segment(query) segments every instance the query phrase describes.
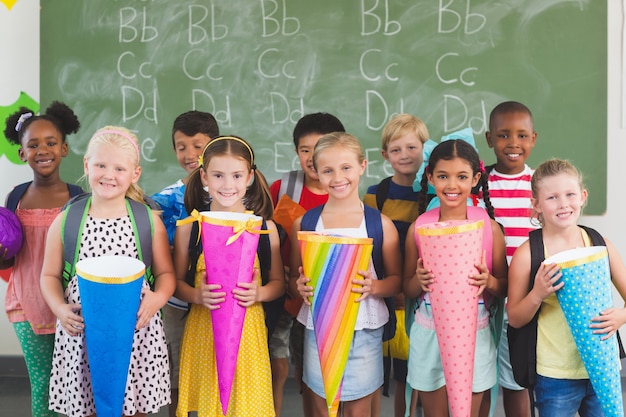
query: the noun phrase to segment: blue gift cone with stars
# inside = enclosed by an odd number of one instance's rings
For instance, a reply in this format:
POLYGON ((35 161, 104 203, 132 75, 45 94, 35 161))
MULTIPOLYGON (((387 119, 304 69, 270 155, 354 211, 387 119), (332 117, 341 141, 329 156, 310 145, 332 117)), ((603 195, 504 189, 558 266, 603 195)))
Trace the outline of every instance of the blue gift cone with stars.
POLYGON ((123 256, 105 256, 85 259, 75 264, 81 300, 82 313, 85 325, 85 335, 96 413, 100 417, 120 417, 123 413, 124 394, 127 380, 135 329, 140 301, 145 265, 137 259, 123 256))
POLYGON ((570 250, 559 253, 545 260, 545 264, 558 264, 561 268, 564 285, 557 293, 557 297, 594 390, 601 404, 605 417, 624 416, 620 371, 618 343, 615 334, 605 341, 600 339, 606 335, 595 334, 590 326, 592 318, 599 316, 601 312, 614 306, 612 298, 612 286, 607 248, 596 246, 570 250))

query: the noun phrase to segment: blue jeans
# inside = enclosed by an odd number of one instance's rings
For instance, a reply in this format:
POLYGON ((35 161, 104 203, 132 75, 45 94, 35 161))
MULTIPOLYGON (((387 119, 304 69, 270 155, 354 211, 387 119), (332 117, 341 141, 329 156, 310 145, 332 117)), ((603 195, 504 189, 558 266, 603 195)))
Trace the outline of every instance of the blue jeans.
POLYGON ((535 388, 536 404, 540 417, 574 417, 577 411, 581 417, 603 417, 604 415, 599 401, 589 379, 574 380, 570 379, 555 379, 538 375, 535 388))

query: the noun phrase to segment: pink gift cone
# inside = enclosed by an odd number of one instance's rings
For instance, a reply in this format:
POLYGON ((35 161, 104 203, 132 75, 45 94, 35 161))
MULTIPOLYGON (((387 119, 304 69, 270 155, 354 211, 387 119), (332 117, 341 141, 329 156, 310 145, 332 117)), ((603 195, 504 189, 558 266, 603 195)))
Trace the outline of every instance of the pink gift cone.
POLYGON ((96 411, 98 416, 107 417, 118 417, 122 415, 125 390, 130 362, 145 267, 143 263, 137 259, 123 256, 103 256, 81 260, 76 265, 76 272, 81 300, 81 309, 85 324, 85 339, 96 411))
POLYGON ((420 256, 423 260, 425 268, 431 270, 435 277, 435 281, 431 286, 430 299, 446 385, 449 405, 452 417, 468 417, 471 413, 473 371, 477 324, 477 300, 474 296, 479 288, 468 283, 469 275, 477 273, 475 265, 481 262, 482 254, 483 221, 460 220, 425 224, 417 228, 416 240, 419 242, 420 256))
POLYGON ((220 398, 223 414, 227 413, 236 366, 246 309, 239 305, 232 292, 236 288, 238 282, 251 282, 259 238, 259 234, 262 224, 262 218, 251 214, 223 212, 201 212, 202 223, 201 230, 202 242, 207 274, 207 283, 221 285, 221 291, 226 292, 225 301, 218 309, 211 311, 220 398))
POLYGON ((601 312, 613 306, 611 275, 606 247, 595 246, 570 250, 559 253, 545 260, 545 264, 558 264, 561 268, 562 278, 564 285, 556 294, 590 380, 606 417, 624 416, 621 382, 619 353, 616 335, 606 340, 601 340, 603 335, 593 334, 593 329, 589 327, 592 318, 599 316, 601 312))
POLYGON ((368 270, 373 246, 371 238, 354 238, 325 235, 313 232, 298 232, 304 275, 311 279, 310 285, 314 287, 314 294, 311 300, 311 311, 318 350, 326 400, 330 417, 337 416, 341 393, 341 386, 354 332, 356 320, 360 303, 355 302, 359 295, 352 292, 353 285, 352 280, 360 277, 356 270, 368 270))

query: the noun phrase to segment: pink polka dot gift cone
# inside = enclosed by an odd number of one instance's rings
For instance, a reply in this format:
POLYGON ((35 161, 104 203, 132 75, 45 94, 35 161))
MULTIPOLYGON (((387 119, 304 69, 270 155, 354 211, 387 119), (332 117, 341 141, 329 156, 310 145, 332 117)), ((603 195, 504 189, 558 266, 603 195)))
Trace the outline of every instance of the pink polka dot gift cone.
POLYGON ((605 246, 596 246, 570 250, 559 253, 545 260, 544 264, 558 264, 561 268, 562 278, 564 285, 557 293, 557 297, 592 385, 601 404, 606 417, 624 416, 620 371, 620 364, 617 338, 615 334, 606 340, 601 340, 602 335, 593 334, 593 329, 589 327, 593 317, 599 316, 601 311, 613 307, 612 290, 608 253, 605 246))
POLYGON ((81 301, 81 307, 85 325, 85 338, 95 404, 97 415, 104 417, 118 417, 123 414, 124 396, 128 373, 145 269, 145 265, 137 259, 123 256, 105 256, 85 259, 76 263, 76 271, 81 301))
POLYGON ((327 235, 314 232, 306 232, 300 231, 298 235, 304 275, 311 279, 310 285, 314 287, 314 294, 311 300, 311 311, 318 349, 327 405, 330 417, 337 416, 343 377, 354 333, 354 329, 360 303, 355 302, 359 295, 351 291, 354 286, 351 280, 361 278, 356 271, 369 269, 373 244, 372 238, 356 238, 327 235))
POLYGON ((265 233, 261 229, 263 221, 261 217, 248 213, 214 212, 200 212, 202 244, 207 274, 207 284, 221 284, 221 291, 226 293, 225 300, 218 309, 211 311, 219 391, 223 414, 227 413, 236 366, 246 309, 239 305, 232 292, 239 282, 252 282, 253 273, 260 233, 265 233))
POLYGON ((478 273, 475 265, 481 263, 483 244, 482 246, 484 221, 461 220, 425 224, 416 228, 416 239, 425 268, 433 272, 435 281, 431 286, 429 294, 444 374, 450 410, 452 417, 468 417, 471 413, 473 370, 477 325, 478 303, 475 297, 478 287, 469 284, 469 275, 478 273))

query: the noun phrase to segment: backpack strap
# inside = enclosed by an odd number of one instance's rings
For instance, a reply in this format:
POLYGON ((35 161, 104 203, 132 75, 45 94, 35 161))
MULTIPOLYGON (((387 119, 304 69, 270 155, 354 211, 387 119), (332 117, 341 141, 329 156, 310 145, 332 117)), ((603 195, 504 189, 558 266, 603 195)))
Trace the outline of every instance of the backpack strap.
POLYGON ((279 190, 278 199, 280 199, 285 194, 297 203, 300 201, 301 196, 304 185, 304 171, 299 170, 283 173, 281 180, 281 185, 279 190))
POLYGON ((383 206, 388 196, 391 180, 392 177, 387 177, 380 182, 377 187, 375 195, 376 199, 376 204, 379 211, 382 211, 383 206))
POLYGON ((29 181, 18 185, 11 191, 7 197, 7 201, 6 208, 14 212, 16 210, 20 200, 32 182, 33 181, 29 181))
POLYGON ((70 198, 71 198, 75 197, 84 193, 84 191, 80 186, 73 184, 67 183, 69 184, 67 184, 70 196, 70 198))
POLYGON ((150 288, 154 290, 154 284, 155 278, 152 272, 152 264, 153 260, 152 253, 152 241, 154 229, 153 219, 151 209, 146 205, 131 199, 126 199, 127 207, 137 245, 138 257, 146 266, 145 276, 150 288))
POLYGON ((62 279, 63 288, 66 289, 70 281, 75 274, 75 266, 78 260, 80 246, 78 242, 83 230, 91 200, 91 194, 85 194, 70 200, 63 212, 61 227, 61 235, 63 247, 63 256, 64 260, 63 264, 62 279))
MULTIPOLYGON (((269 277, 272 263, 271 261, 272 253, 269 233, 259 234, 259 241, 257 251, 257 255, 259 260, 262 284, 265 285, 269 282, 269 277)), ((283 310, 286 295, 284 294, 273 301, 262 302, 265 314, 265 324, 268 331, 268 342, 270 337, 275 329, 283 310)), ((261 230, 267 230, 267 224, 265 220, 263 220, 261 230)))
MULTIPOLYGON (((75 265, 78 260, 80 245, 80 240, 91 202, 91 194, 82 194, 70 200, 63 213, 61 229, 64 262, 62 276, 63 288, 66 288, 75 273, 75 265)), ((151 211, 146 205, 127 198, 126 206, 133 229, 139 258, 146 266, 145 277, 151 288, 154 288, 154 277, 152 273, 152 239, 154 227, 151 211)))
POLYGON ((303 216, 301 222, 300 230, 305 231, 315 231, 316 226, 325 205, 326 204, 321 205, 307 211, 303 216))
MULTIPOLYGON (((372 260, 377 277, 381 280, 385 278, 385 274, 383 258, 383 245, 384 239, 381 212, 369 206, 365 205, 364 212, 366 227, 368 236, 373 239, 373 243, 372 260)), ((395 303, 395 296, 383 298, 389 312, 389 321, 385 324, 383 334, 383 341, 391 340, 395 336, 396 326, 395 303)))

